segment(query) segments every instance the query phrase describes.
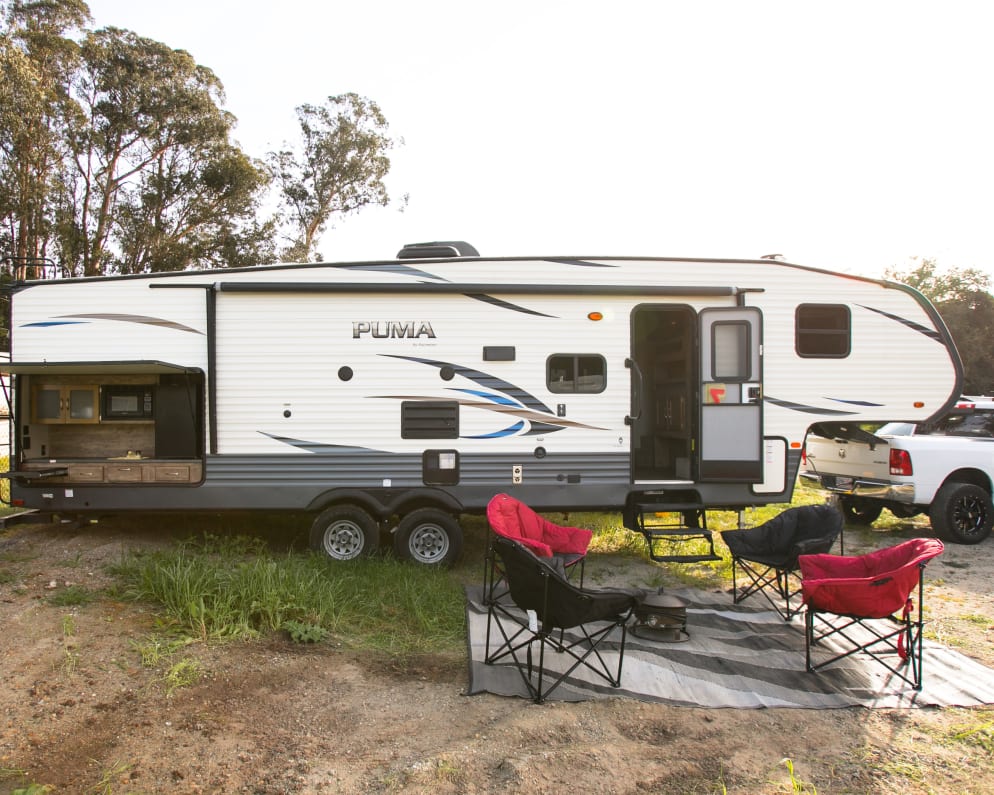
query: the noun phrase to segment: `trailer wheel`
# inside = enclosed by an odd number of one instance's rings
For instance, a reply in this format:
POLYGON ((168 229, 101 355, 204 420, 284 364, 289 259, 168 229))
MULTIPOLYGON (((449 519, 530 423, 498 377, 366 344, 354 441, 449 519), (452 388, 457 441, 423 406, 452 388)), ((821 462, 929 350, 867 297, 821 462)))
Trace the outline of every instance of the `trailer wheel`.
POLYGON ((859 499, 847 498, 841 498, 840 502, 845 519, 857 524, 868 525, 872 524, 881 514, 883 506, 875 503, 859 499))
POLYGON ((402 518, 399 523, 394 536, 394 551, 397 557, 425 565, 451 565, 459 557, 462 547, 462 530, 457 520, 450 514, 436 508, 422 508, 413 511, 402 518))
POLYGON ((346 561, 370 554, 377 548, 379 536, 377 523, 366 511, 354 505, 339 505, 328 508, 317 516, 311 526, 310 535, 311 546, 334 560, 346 561))
POLYGON ((979 543, 989 537, 994 521, 994 504, 989 493, 981 487, 969 483, 949 482, 941 487, 935 497, 930 509, 929 514, 932 526, 939 537, 957 543, 973 545, 979 543))

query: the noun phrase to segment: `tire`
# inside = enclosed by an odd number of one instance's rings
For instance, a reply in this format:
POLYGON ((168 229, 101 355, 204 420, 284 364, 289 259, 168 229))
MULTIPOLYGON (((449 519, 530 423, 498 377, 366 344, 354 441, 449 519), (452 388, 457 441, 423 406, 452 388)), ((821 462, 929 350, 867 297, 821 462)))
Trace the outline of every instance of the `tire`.
POLYGON ((929 515, 933 529, 940 538, 957 543, 970 545, 980 543, 990 535, 994 518, 994 504, 989 493, 981 487, 968 483, 950 482, 943 485, 937 493, 929 511, 929 515))
POLYGON ((379 533, 377 523, 365 510, 353 505, 338 505, 327 509, 317 516, 312 524, 310 532, 310 543, 312 548, 323 553, 333 560, 347 561, 371 554, 377 548, 379 541, 379 533))
POLYGON ((398 558, 411 561, 422 565, 445 566, 451 565, 458 559, 462 549, 462 530, 456 518, 444 511, 433 508, 422 508, 413 511, 401 519, 394 534, 394 553, 398 558))
POLYGON ((870 501, 850 498, 841 498, 840 503, 845 519, 856 524, 869 525, 879 517, 883 509, 883 506, 870 501))

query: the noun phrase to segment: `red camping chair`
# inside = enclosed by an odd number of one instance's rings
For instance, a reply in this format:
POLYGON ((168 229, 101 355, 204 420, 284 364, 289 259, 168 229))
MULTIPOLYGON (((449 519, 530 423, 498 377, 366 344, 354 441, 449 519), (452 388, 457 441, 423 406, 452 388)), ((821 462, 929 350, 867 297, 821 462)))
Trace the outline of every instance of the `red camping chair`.
MULTIPOLYGON (((520 501, 502 492, 494 496, 487 505, 487 517, 489 526, 493 533, 519 542, 539 558, 551 558, 550 563, 569 578, 575 568, 580 571, 579 584, 582 588, 586 553, 592 537, 592 531, 582 528, 558 525, 540 516, 520 501)), ((503 579, 503 573, 491 542, 487 549, 484 584, 484 599, 488 603, 499 596, 495 591, 503 579)))
POLYGON ((799 556, 803 598, 806 605, 806 667, 811 673, 861 650, 915 689, 920 691, 922 679, 923 573, 926 563, 943 551, 943 543, 936 539, 910 539, 895 546, 857 557, 816 554, 799 556), (833 635, 843 651, 816 664, 812 663, 811 647, 833 635), (917 612, 912 599, 916 585, 918 592, 917 612), (827 615, 837 616, 836 620, 828 620, 827 615))

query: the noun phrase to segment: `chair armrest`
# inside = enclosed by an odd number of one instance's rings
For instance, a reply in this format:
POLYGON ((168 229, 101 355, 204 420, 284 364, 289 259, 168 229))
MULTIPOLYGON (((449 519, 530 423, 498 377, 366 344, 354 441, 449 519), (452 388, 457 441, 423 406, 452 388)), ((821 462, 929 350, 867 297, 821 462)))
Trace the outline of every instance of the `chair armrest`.
POLYGON ((806 539, 795 542, 792 550, 795 556, 799 556, 805 554, 821 554, 828 553, 835 541, 836 535, 829 538, 822 538, 806 539))

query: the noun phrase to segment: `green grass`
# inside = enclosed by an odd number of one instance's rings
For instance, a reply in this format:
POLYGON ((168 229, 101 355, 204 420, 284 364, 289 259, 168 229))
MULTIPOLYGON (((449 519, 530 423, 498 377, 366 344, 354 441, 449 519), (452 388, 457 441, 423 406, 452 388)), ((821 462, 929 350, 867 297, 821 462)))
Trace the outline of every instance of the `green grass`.
POLYGON ((185 543, 166 551, 128 556, 113 568, 123 597, 160 603, 168 616, 195 638, 206 640, 250 638, 291 627, 312 636, 327 632, 329 637, 354 647, 373 649, 396 655, 461 649, 464 642, 464 599, 461 585, 450 572, 432 570, 385 558, 371 558, 341 564, 312 553, 270 553, 251 540, 230 540, 219 546, 211 539, 201 548, 185 543))
POLYGON ((50 604, 63 607, 81 606, 92 602, 98 596, 94 592, 77 585, 69 585, 62 589, 55 592, 48 597, 46 601, 50 604))
MULTIPOLYGON (((261 538, 236 535, 202 535, 162 551, 126 555, 113 569, 119 583, 115 593, 121 597, 157 603, 184 637, 200 640, 243 639, 282 632, 293 641, 315 643, 329 642, 401 656, 425 653, 461 653, 464 648, 464 585, 482 583, 487 530, 486 520, 480 516, 463 516, 461 522, 464 533, 464 554, 454 568, 438 570, 398 561, 386 554, 340 564, 312 552, 273 552, 261 538)), ((618 513, 546 513, 550 520, 593 529, 591 582, 597 584, 597 556, 629 558, 649 561, 646 543, 640 534, 624 529, 618 513)), ((730 556, 716 533, 716 547, 723 560, 698 564, 658 564, 659 584, 677 583, 698 588, 727 588, 731 579, 730 556)), ((747 509, 741 515, 741 525, 747 527, 762 523, 788 507, 780 504, 747 509)), ((708 511, 708 528, 717 531, 739 527, 740 515, 733 511, 708 511)), ((824 493, 799 484, 792 505, 824 502, 824 493)))

